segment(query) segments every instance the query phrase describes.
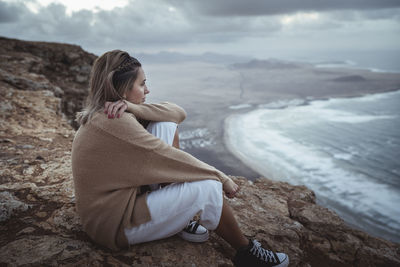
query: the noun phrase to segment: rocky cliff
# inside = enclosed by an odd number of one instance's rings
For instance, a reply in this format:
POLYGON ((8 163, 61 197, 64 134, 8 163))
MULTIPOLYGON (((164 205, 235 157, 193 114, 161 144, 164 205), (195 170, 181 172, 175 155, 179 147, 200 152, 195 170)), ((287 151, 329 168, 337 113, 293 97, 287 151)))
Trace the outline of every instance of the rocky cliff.
POLYGON ((75 113, 81 110, 87 95, 88 81, 91 66, 96 58, 96 56, 85 51, 78 46, 74 45, 56 43, 36 42, 30 42, 0 37, 0 80, 4 88, 10 87, 18 90, 41 91, 48 91, 53 92, 55 96, 61 99, 60 105, 60 111, 65 114, 68 122, 76 129, 78 126, 74 120, 75 113))
MULTIPOLYGON (((83 231, 75 212, 70 150, 74 132, 71 121, 75 111, 80 109, 86 93, 89 70, 95 56, 87 53, 77 46, 59 44, 28 42, 0 38, 0 111, 0 139, 1 151, 0 192, 0 265, 29 265, 100 266, 104 265, 121 266, 135 265, 142 266, 232 266, 230 259, 235 252, 213 232, 208 242, 201 244, 192 244, 175 237, 135 246, 123 251, 113 252, 92 242, 83 231)), ((314 193, 305 187, 291 185, 262 178, 252 183, 241 177, 232 177, 242 188, 237 198, 229 201, 244 232, 247 236, 256 238, 269 248, 289 253, 292 266, 400 266, 400 245, 389 242, 350 228, 333 212, 316 204, 314 193)))

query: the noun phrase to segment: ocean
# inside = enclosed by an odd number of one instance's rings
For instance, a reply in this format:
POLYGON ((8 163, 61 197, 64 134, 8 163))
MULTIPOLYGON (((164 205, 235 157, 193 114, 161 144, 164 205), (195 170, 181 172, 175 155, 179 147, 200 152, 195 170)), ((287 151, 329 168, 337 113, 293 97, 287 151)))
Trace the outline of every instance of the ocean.
POLYGON ((229 149, 245 163, 264 176, 275 180, 284 181, 297 185, 305 185, 316 193, 319 204, 335 211, 349 224, 373 235, 400 243, 400 91, 396 91, 351 98, 333 98, 325 100, 299 99, 267 103, 248 113, 232 115, 225 120, 225 140, 229 149))

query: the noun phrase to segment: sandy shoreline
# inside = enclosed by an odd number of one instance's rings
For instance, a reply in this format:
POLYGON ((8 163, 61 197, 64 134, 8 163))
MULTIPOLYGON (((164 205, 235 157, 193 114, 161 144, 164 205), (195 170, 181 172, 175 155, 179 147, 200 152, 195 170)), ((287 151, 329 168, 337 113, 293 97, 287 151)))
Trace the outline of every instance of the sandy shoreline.
MULTIPOLYGON (((231 122, 231 120, 234 120, 236 116, 240 116, 240 114, 233 114, 224 119, 224 129, 223 141, 227 150, 235 157, 240 160, 240 162, 250 169, 260 177, 264 177, 261 170, 257 168, 259 166, 255 164, 251 164, 251 162, 247 160, 246 161, 246 156, 242 154, 239 150, 235 149, 231 144, 229 133, 230 129, 229 125, 231 122)), ((255 110, 251 110, 250 112, 254 111, 255 110)), ((270 177, 267 178, 271 179, 270 177)))

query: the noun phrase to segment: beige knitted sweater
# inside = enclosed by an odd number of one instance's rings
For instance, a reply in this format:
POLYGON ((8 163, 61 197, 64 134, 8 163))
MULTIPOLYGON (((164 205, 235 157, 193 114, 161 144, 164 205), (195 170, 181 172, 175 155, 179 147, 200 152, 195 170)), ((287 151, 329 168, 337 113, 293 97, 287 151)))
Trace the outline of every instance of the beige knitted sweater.
POLYGON ((123 230, 152 220, 146 202, 146 194, 138 196, 139 186, 158 183, 180 182, 210 179, 218 180, 224 183, 230 178, 213 167, 197 159, 185 152, 170 146, 146 131, 136 118, 154 121, 168 121, 179 123, 185 119, 185 111, 177 105, 170 103, 161 103, 159 104, 128 104, 129 113, 125 113, 118 119, 108 119, 106 114, 100 112, 95 114, 89 122, 79 128, 75 136, 72 147, 72 167, 76 200, 76 208, 81 220, 83 228, 92 239, 98 243, 113 249, 127 247, 128 243, 123 230))

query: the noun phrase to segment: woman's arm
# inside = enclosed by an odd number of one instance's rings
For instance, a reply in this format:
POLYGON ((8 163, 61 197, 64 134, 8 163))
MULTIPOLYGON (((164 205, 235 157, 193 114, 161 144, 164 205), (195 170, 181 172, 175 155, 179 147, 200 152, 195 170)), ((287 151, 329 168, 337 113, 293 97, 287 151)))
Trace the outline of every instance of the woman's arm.
POLYGON ((115 102, 106 102, 104 111, 108 116, 110 118, 118 118, 122 115, 125 110, 130 113, 134 114, 138 118, 151 121, 167 121, 174 122, 178 124, 182 122, 186 117, 186 113, 183 108, 175 104, 167 102, 163 102, 158 104, 135 104, 128 101, 117 101, 115 102))
MULTIPOLYGON (((176 104, 165 102, 158 104, 136 104, 126 101, 119 101, 115 102, 106 102, 105 109, 105 113, 109 113, 108 118, 120 117, 123 113, 126 110, 134 115, 139 118, 152 121, 172 121, 178 123, 184 120, 186 116, 186 112, 176 104)), ((216 171, 221 173, 220 179, 223 184, 223 188, 225 192, 228 197, 233 198, 239 190, 239 186, 235 183, 227 176, 221 172, 215 169, 216 171)))
POLYGON ((127 111, 133 114, 137 117, 143 119, 153 121, 169 121, 174 122, 178 124, 182 122, 186 117, 186 113, 184 109, 177 105, 169 102, 164 102, 157 104, 145 104, 147 103, 140 104, 136 104, 126 101, 128 107, 127 111))
POLYGON ((225 174, 213 167, 201 161, 189 154, 183 151, 170 146, 145 130, 133 116, 125 113, 120 119, 110 120, 98 114, 91 124, 95 127, 105 132, 116 139, 125 142, 121 145, 121 149, 112 146, 112 149, 117 149, 119 152, 113 163, 115 169, 123 169, 127 171, 119 177, 125 186, 139 186, 147 184, 152 184, 170 182, 182 182, 209 179, 219 180, 223 185, 224 190, 228 197, 233 197, 239 187, 225 174), (133 177, 139 177, 138 180, 133 180, 133 177), (122 148, 125 152, 122 155, 122 148))

